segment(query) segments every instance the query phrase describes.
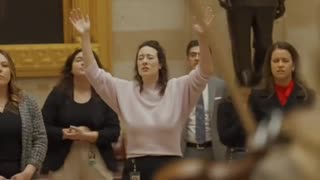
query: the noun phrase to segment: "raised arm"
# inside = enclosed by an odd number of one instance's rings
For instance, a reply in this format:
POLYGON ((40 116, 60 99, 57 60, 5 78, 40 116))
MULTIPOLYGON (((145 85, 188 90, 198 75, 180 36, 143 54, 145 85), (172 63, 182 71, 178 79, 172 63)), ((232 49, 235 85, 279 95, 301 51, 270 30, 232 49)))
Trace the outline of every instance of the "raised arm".
POLYGON ((80 33, 82 40, 82 44, 83 58, 85 66, 87 67, 92 64, 96 63, 96 61, 94 55, 92 51, 90 33, 90 22, 89 17, 88 15, 84 16, 81 12, 80 9, 75 9, 70 12, 70 16, 69 18, 75 29, 80 33))
POLYGON ((129 84, 124 80, 122 80, 112 77, 112 75, 97 66, 96 60, 92 51, 90 36, 90 21, 88 16, 84 16, 79 9, 73 9, 70 14, 70 20, 74 27, 81 35, 82 42, 83 59, 86 69, 86 76, 96 91, 99 95, 115 112, 120 113, 120 108, 118 102, 118 94, 117 87, 125 84, 129 84))
POLYGON ((213 73, 213 65, 211 53, 209 47, 209 40, 207 35, 212 21, 214 17, 211 7, 205 7, 201 13, 200 17, 198 17, 199 20, 193 27, 198 36, 201 54, 200 52, 200 60, 199 64, 201 75, 206 77, 207 76, 211 76, 213 73))

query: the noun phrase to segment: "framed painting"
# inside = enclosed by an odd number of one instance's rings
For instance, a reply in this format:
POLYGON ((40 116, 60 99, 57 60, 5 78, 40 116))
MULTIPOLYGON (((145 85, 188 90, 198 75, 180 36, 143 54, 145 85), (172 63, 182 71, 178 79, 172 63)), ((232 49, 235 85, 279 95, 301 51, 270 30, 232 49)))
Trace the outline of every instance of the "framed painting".
MULTIPOLYGON (((14 0, 0 0, 0 22, 2 29, 0 40, 0 49, 8 51, 15 61, 18 77, 51 77, 59 75, 61 69, 66 59, 76 48, 80 48, 80 40, 79 35, 74 30, 68 18, 70 10, 74 8, 80 8, 84 13, 89 14, 92 26, 91 33, 93 48, 98 54, 104 67, 109 70, 112 68, 110 60, 111 59, 112 25, 112 7, 111 0, 99 0, 95 1, 83 0, 51 0, 51 5, 48 1, 38 0, 30 0, 25 2, 29 3, 24 5, 18 4, 32 13, 25 14, 22 10, 15 9, 14 14, 10 14, 11 11, 10 6, 14 6, 14 0), (31 7, 25 8, 31 4, 31 7), (29 8, 36 8, 34 10, 29 8)), ((16 4, 23 1, 17 0, 16 4)))

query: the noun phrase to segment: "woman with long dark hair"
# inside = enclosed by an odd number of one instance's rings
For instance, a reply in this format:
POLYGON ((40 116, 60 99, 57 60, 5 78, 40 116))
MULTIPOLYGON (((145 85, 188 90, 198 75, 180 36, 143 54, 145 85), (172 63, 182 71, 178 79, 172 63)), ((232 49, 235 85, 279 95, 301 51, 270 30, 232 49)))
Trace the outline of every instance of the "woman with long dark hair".
POLYGON ((84 17, 79 10, 72 11, 70 19, 76 30, 81 34, 83 51, 87 77, 97 92, 110 107, 118 113, 125 127, 127 143, 127 159, 124 170, 124 180, 134 179, 151 180, 155 171, 156 171, 162 166, 182 156, 181 147, 181 134, 189 115, 213 72, 212 62, 208 44, 205 36, 207 29, 211 22, 213 17, 211 9, 206 9, 206 15, 201 20, 201 25, 195 25, 196 32, 198 33, 201 51, 201 60, 197 68, 185 76, 168 80, 166 56, 160 44, 156 41, 147 41, 141 44, 138 48, 135 59, 135 77, 136 81, 129 81, 116 78, 109 73, 104 71, 97 66, 94 55, 92 54, 90 38, 90 22, 88 17, 84 17))
MULTIPOLYGON (((73 52, 67 59, 63 68, 60 80, 53 90, 50 93, 46 100, 42 110, 47 131, 49 143, 47 156, 44 164, 43 171, 49 173, 49 179, 55 180, 66 179, 70 180, 107 179, 112 179, 112 171, 116 171, 116 162, 111 144, 117 141, 120 133, 119 121, 115 113, 109 106, 105 104, 92 87, 85 76, 83 54, 81 48, 73 52)), ((98 65, 101 69, 101 64, 97 55, 93 52, 98 65)))
POLYGON ((263 87, 261 89, 253 90, 249 98, 250 107, 251 107, 258 121, 264 120, 268 120, 272 111, 278 109, 285 113, 294 109, 298 107, 304 107, 312 104, 314 96, 314 94, 300 78, 299 74, 300 66, 300 58, 298 53, 296 49, 290 44, 286 42, 275 42, 269 49, 267 53, 265 58, 266 58, 264 66, 264 73, 263 77, 264 81, 263 87))

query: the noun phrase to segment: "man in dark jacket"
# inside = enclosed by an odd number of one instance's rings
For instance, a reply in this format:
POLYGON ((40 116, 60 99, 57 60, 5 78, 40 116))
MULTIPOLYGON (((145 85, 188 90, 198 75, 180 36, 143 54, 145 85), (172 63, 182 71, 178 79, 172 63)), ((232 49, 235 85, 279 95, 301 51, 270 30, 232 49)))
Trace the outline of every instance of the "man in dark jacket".
POLYGON ((235 71, 239 84, 243 86, 254 86, 260 82, 262 74, 262 68, 264 61, 264 57, 268 48, 272 44, 273 20, 279 18, 285 13, 285 7, 284 0, 218 0, 221 6, 226 9, 233 54, 233 59, 235 71), (251 58, 251 29, 253 33, 253 45, 254 51, 253 64, 251 58))
MULTIPOLYGON (((221 101, 217 110, 217 127, 220 141, 227 147, 226 156, 229 161, 233 160, 237 160, 245 158, 247 153, 246 142, 246 133, 242 124, 240 120, 240 117, 234 105, 231 97, 226 97, 221 101)), ((240 88, 238 92, 241 98, 241 105, 248 107, 248 99, 251 92, 251 88, 240 88)))

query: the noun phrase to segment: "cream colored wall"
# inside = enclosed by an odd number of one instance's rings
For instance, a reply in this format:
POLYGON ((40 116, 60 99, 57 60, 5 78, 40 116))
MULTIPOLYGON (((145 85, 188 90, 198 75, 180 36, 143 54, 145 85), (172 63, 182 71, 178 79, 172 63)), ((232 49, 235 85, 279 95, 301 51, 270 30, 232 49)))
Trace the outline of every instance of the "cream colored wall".
MULTIPOLYGON (((113 37, 112 41, 113 45, 112 50, 113 56, 112 60, 113 68, 113 74, 118 77, 126 79, 132 79, 133 75, 134 61, 136 50, 138 45, 145 40, 154 39, 159 41, 166 50, 169 67, 170 77, 176 77, 184 74, 188 71, 185 59, 185 47, 188 41, 196 36, 191 32, 191 24, 192 20, 188 0, 113 0, 113 37)), ((274 31, 274 40, 286 40, 294 44, 298 49, 301 54, 303 67, 304 70, 311 68, 304 65, 306 61, 317 61, 319 57, 319 31, 320 25, 319 16, 320 0, 308 0, 308 4, 300 0, 291 0, 286 2, 287 7, 287 11, 284 18, 276 21, 274 31)), ((230 44, 224 9, 219 6, 216 0, 210 2, 213 6, 216 16, 212 29, 214 46, 214 58, 223 58, 227 61, 231 62, 230 44)), ((24 78, 18 80, 21 87, 37 97, 40 105, 42 105, 48 93, 56 82, 56 78, 24 78)))
MULTIPOLYGON (((115 76, 126 79, 132 79, 133 75, 134 61, 135 53, 138 45, 145 40, 153 39, 158 41, 162 44, 166 51, 168 60, 170 77, 176 77, 185 74, 187 71, 184 51, 186 43, 190 40, 189 36, 190 32, 188 13, 189 13, 186 2, 185 0, 113 0, 113 40, 112 38, 113 44, 112 51, 113 55, 112 62, 113 68, 112 72, 115 76)), ((18 83, 21 87, 31 94, 37 97, 37 98, 41 107, 49 92, 57 81, 57 78, 19 78, 18 83)))
POLYGON ((188 16, 189 11, 188 11, 186 0, 113 0, 113 71, 114 75, 122 78, 129 79, 133 79, 134 60, 138 45, 147 40, 158 40, 162 45, 166 51, 169 68, 170 77, 180 76, 186 72, 186 64, 184 50, 190 35, 188 16))
POLYGON ((319 74, 315 78, 313 71, 317 71, 319 73, 319 65, 320 51, 320 0, 310 0, 306 1, 296 0, 287 0, 286 4, 287 6, 287 11, 286 15, 284 19, 284 23, 285 39, 293 44, 298 50, 301 56, 302 74, 309 83, 310 86, 314 87, 314 82, 319 82, 319 74))
POLYGON ((57 78, 18 78, 18 83, 19 87, 26 91, 26 92, 30 94, 36 98, 41 108, 49 92, 53 87, 57 81, 57 78))

